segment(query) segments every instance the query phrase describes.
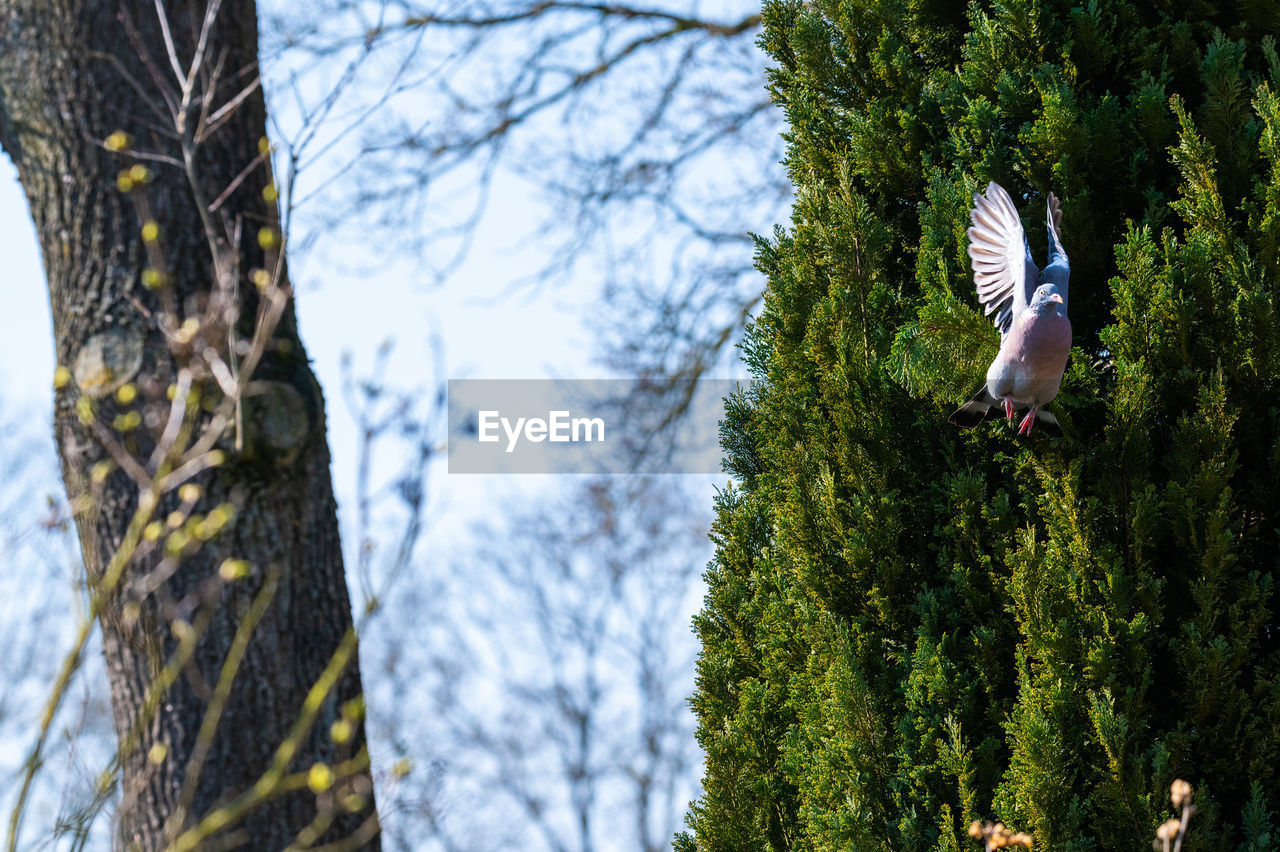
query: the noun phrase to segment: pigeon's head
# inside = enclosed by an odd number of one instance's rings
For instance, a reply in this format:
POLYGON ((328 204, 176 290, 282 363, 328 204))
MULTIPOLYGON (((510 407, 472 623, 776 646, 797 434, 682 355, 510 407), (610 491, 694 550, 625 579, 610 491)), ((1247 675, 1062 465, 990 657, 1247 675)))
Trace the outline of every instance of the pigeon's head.
POLYGON ((1034 293, 1029 309, 1038 315, 1044 315, 1062 311, 1064 302, 1056 285, 1052 284, 1041 284, 1034 293))

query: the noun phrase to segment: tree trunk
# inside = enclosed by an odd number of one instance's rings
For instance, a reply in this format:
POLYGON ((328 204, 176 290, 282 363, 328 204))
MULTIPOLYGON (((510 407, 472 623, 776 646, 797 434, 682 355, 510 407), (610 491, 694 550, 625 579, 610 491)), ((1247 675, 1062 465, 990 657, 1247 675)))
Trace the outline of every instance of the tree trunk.
MULTIPOLYGON (((219 806, 232 818, 210 845, 280 850, 310 825, 314 843, 377 832, 359 712, 360 680, 354 653, 322 700, 285 770, 303 773, 317 763, 357 768, 330 788, 321 777, 260 802, 242 797, 273 764, 318 680, 353 627, 329 471, 323 400, 299 339, 290 302, 273 334, 235 428, 220 440, 225 460, 190 479, 203 489, 198 501, 161 487, 153 517, 163 521, 174 509, 197 518, 228 502, 237 509, 232 523, 196 550, 194 538, 168 576, 159 546, 132 559, 100 612, 121 763, 120 842, 126 849, 157 850, 219 806), (153 709, 147 695, 193 629, 199 636, 189 660, 153 709), (224 696, 217 687, 238 654, 236 634, 255 601, 269 601, 224 696), (220 568, 228 558, 248 561, 248 577, 231 582, 220 568), (346 710, 346 735, 331 734, 346 710), (219 718, 211 740, 206 715, 219 718)), ((209 301, 219 279, 204 210, 252 165, 215 214, 240 281, 236 334, 249 338, 260 301, 245 272, 272 265, 258 234, 277 220, 262 190, 272 179, 267 161, 255 163, 265 131, 265 101, 256 89, 197 151, 194 181, 182 169, 181 137, 174 136, 161 86, 178 86, 154 4, 109 0, 0 0, 0 142, 17 167, 37 229, 46 269, 59 361, 75 375, 56 395, 55 427, 65 483, 74 508, 89 579, 100 583, 142 503, 137 477, 118 466, 104 478, 90 472, 111 459, 105 429, 133 410, 147 412, 140 427, 120 433, 120 443, 145 465, 169 414, 168 393, 187 357, 160 328, 159 316, 192 316, 209 301), (142 162, 153 176, 137 189, 158 225, 168 291, 144 286, 144 270, 156 264, 142 235, 138 201, 117 186, 120 171, 142 162), (109 150, 102 142, 118 130, 130 135, 132 150, 165 155, 177 162, 147 161, 109 150)), ((256 10, 253 0, 225 0, 209 32, 207 67, 219 69, 211 111, 226 103, 257 76, 256 10)), ((193 59, 207 8, 198 0, 164 0, 177 60, 185 70, 193 59)), ((217 384, 207 379, 194 387, 216 401, 217 384)), ((378 849, 376 836, 347 848, 378 849)), ((165 471, 147 469, 158 483, 165 471)))

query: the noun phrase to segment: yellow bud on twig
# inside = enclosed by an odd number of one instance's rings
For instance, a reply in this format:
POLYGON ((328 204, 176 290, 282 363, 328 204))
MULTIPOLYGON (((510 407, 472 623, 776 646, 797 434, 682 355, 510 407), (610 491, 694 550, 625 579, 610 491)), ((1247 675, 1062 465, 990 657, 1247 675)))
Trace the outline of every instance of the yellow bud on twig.
POLYGON ((112 425, 114 430, 121 432, 128 432, 138 427, 141 422, 141 416, 139 412, 135 411, 129 411, 114 418, 112 425))
POLYGON ((226 582, 231 582, 248 577, 251 573, 251 566, 249 562, 245 560, 227 559, 221 565, 219 569, 219 576, 226 582))
POLYGON ((271 250, 279 246, 279 236, 275 229, 270 227, 262 227, 258 233, 258 241, 260 246, 265 250, 271 250))
POLYGON ((175 333, 175 339, 180 343, 184 344, 190 342, 200 330, 200 321, 194 317, 189 317, 184 321, 180 327, 175 333))
POLYGON ((313 765, 308 773, 308 785, 313 792, 317 794, 325 792, 331 788, 336 780, 332 769, 327 765, 323 763, 317 763, 313 765))
POLYGON ((119 152, 129 147, 132 141, 131 137, 123 131, 117 130, 108 136, 104 141, 104 147, 108 150, 114 152, 119 152))

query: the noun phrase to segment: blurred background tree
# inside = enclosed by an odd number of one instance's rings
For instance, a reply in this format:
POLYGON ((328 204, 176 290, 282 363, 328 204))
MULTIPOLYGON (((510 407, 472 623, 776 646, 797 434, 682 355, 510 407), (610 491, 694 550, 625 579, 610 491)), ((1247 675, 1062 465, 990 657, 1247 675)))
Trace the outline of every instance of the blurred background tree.
MULTIPOLYGON (((661 427, 682 414, 688 383, 679 381, 734 370, 733 343, 759 300, 763 279, 751 264, 751 230, 763 230, 788 210, 792 188, 779 164, 781 116, 765 88, 756 3, 327 3, 320 8, 276 7, 263 20, 268 54, 280 57, 269 91, 305 91, 314 75, 330 79, 352 68, 347 105, 334 114, 361 115, 360 103, 381 105, 348 134, 333 134, 332 144, 348 152, 312 205, 303 194, 297 219, 304 231, 413 253, 426 285, 474 290, 497 304, 553 299, 567 289, 588 284, 587 347, 599 369, 649 379, 645 393, 625 401, 631 414, 661 427), (532 259, 522 276, 490 291, 464 275, 467 257, 504 251, 532 259), (486 215, 517 200, 532 212, 526 229, 477 243, 486 215)), ((372 701, 372 723, 417 768, 394 783, 399 804, 381 808, 389 842, 416 849, 429 836, 441 848, 650 848, 665 844, 678 825, 669 802, 690 795, 696 784, 696 759, 673 747, 691 720, 685 706, 693 677, 676 667, 659 683, 630 679, 637 661, 588 689, 582 670, 545 698, 549 686, 528 676, 569 651, 528 638, 540 635, 539 611, 564 607, 564 618, 586 619, 594 611, 573 592, 576 582, 602 588, 615 619, 648 613, 646 651, 654 659, 678 661, 686 655, 690 602, 701 596, 708 515, 686 493, 673 508, 681 520, 681 536, 659 525, 612 524, 596 488, 645 518, 686 489, 604 484, 538 488, 497 504, 528 524, 489 526, 480 546, 460 545, 421 558, 364 646, 389 663, 379 675, 396 702, 372 701), (600 542, 635 556, 627 577, 665 577, 607 585, 608 563, 577 565, 573 583, 560 579, 560 568, 513 576, 498 569, 510 562, 556 566, 569 559, 566 541, 603 560, 600 542), (590 718, 591 747, 581 763, 540 760, 571 719, 590 718), (477 612, 497 589, 517 600, 499 619, 477 612), (435 640, 404 648, 405 624, 429 622, 435 640), (650 755, 654 777, 622 764, 623 755, 650 755), (495 647, 515 644, 523 653, 500 664, 490 662, 495 647), (492 824, 495 805, 505 828, 499 835, 470 828, 492 824), (652 720, 641 726, 618 708, 631 707, 652 720), (537 785, 526 767, 539 755, 537 785), (546 504, 536 515, 521 502, 546 504)), ((583 654, 588 633, 557 640, 583 654)), ((394 376, 372 384, 385 396, 397 394, 394 376)), ((325 135, 303 140, 313 151, 329 151, 325 135)), ((387 549, 376 531, 360 541, 376 550, 387 549)), ((382 432, 380 453, 395 445, 395 429, 382 432)), ((448 500, 440 482, 431 489, 434 501, 448 500)))
POLYGON ((1034 832, 1038 849, 1144 849, 1163 817, 1170 781, 1183 776, 1200 791, 1187 849, 1262 849, 1280 794, 1280 657, 1273 590, 1280 551, 1280 268, 1276 252, 1280 206, 1280 81, 1274 4, 1136 4, 1004 0, 974 4, 773 0, 765 6, 764 43, 775 62, 771 90, 788 115, 788 166, 798 191, 791 226, 758 243, 757 263, 770 279, 764 307, 743 348, 758 385, 736 399, 723 430, 735 484, 720 497, 695 703, 708 767, 680 849, 964 849, 969 821, 994 817, 1034 832), (1066 437, 1018 439, 1002 421, 961 433, 945 421, 986 369, 997 335, 976 313, 965 239, 971 195, 995 179, 1017 199, 1036 256, 1044 251, 1043 201, 1050 190, 1062 198, 1075 346, 1057 409, 1066 437))
POLYGON ((377 69, 402 69, 397 93, 353 134, 349 169, 310 224, 321 231, 337 229, 412 250, 437 281, 445 281, 473 249, 489 253, 539 247, 525 278, 507 283, 507 294, 538 284, 551 288, 578 275, 600 282, 589 325, 600 362, 617 372, 650 378, 694 377, 726 367, 745 318, 760 298, 761 280, 751 263, 750 229, 762 229, 785 215, 792 193, 781 167, 780 115, 763 86, 765 59, 758 46, 760 11, 756 3, 671 0, 637 3, 592 3, 573 0, 487 0, 443 7, 435 2, 324 0, 319 8, 277 7, 267 17, 268 49, 288 56, 290 68, 341 67, 333 58, 367 50, 377 56, 377 69), (476 230, 496 199, 525 198, 539 215, 504 245, 474 245, 476 230))
POLYGON ((699 567, 709 550, 704 497, 669 477, 594 478, 534 505, 507 501, 479 533, 480 547, 462 552, 422 582, 407 584, 368 638, 375 647, 394 642, 370 702, 378 707, 374 734, 425 760, 393 795, 399 812, 388 816, 384 841, 390 848, 464 850, 552 850, 633 849, 651 852, 668 848, 695 788, 699 758, 687 703, 696 644, 687 624, 697 604, 699 567))

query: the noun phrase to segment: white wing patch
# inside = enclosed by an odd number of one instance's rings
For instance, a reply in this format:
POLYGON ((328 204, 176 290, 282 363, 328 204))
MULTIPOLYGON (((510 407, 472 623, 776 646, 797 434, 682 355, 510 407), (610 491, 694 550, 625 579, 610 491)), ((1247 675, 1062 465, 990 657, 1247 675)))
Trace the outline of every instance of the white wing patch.
POLYGON ((968 253, 971 259, 977 295, 986 315, 1000 329, 1002 337, 1008 333, 1014 315, 1028 304, 1025 289, 1029 271, 1033 279, 1039 274, 1027 257, 1024 233, 1020 220, 1009 196, 998 184, 990 183, 985 196, 974 195, 974 208, 970 211, 972 224, 967 233, 969 240, 968 253))

